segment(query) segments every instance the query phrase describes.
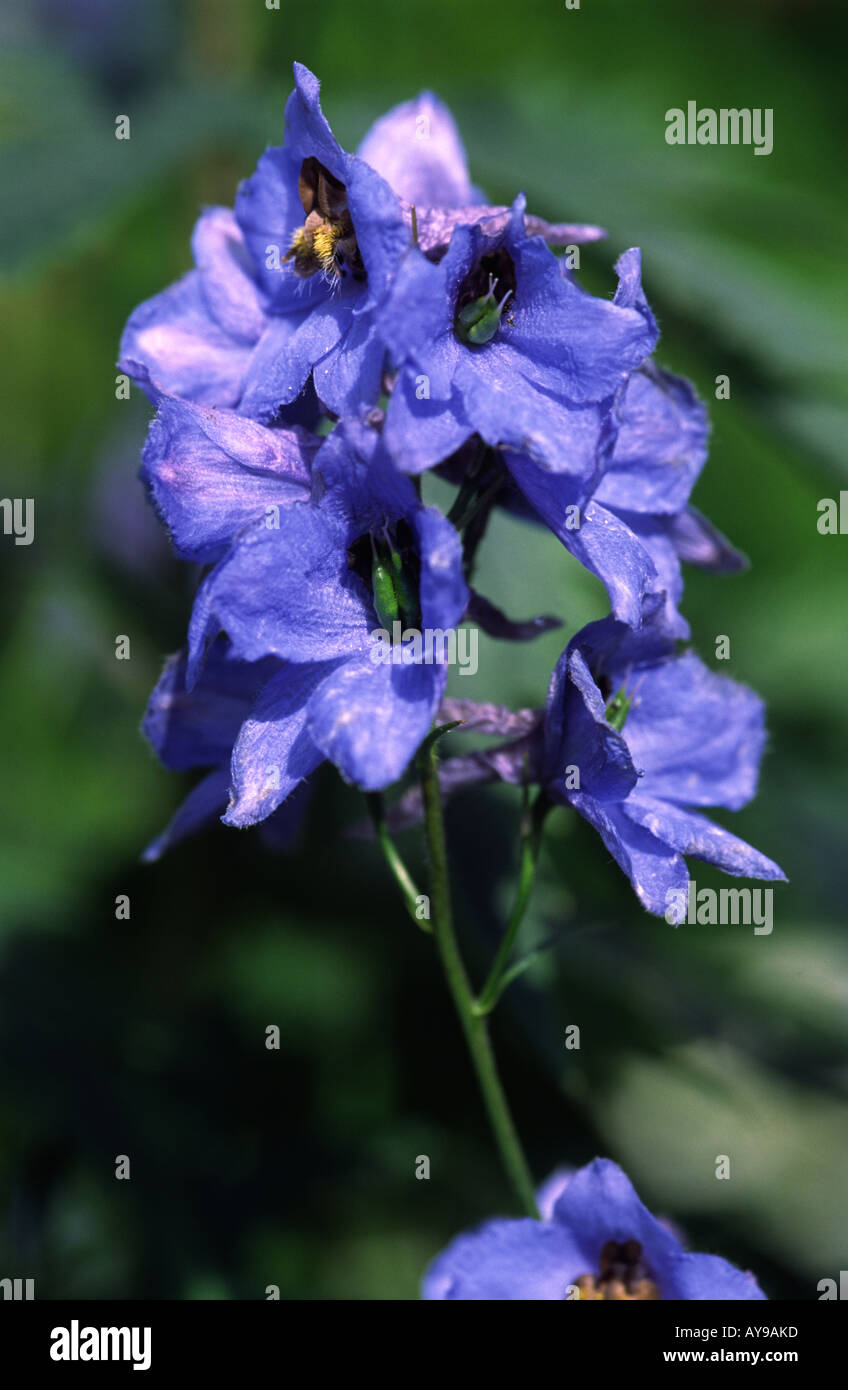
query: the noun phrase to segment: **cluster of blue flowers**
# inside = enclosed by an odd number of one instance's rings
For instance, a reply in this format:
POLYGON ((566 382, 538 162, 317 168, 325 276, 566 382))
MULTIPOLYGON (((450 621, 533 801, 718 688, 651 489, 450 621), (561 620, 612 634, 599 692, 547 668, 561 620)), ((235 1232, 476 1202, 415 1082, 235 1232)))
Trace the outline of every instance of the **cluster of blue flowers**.
MULTIPOLYGON (((316 77, 297 64, 282 146, 268 149, 230 209, 204 210, 192 237, 195 269, 132 313, 121 343, 121 369, 144 388, 157 409, 143 455, 142 478, 180 556, 205 567, 183 652, 170 660, 150 702, 144 730, 163 761, 173 769, 202 768, 206 774, 147 855, 152 858, 211 818, 239 828, 265 821, 283 837, 292 829, 292 794, 325 759, 365 792, 379 791, 400 780, 444 705, 446 666, 411 647, 401 662, 374 660, 374 631, 451 633, 464 619, 505 640, 524 640, 549 624, 514 623, 471 585, 475 555, 495 507, 546 527, 607 588, 611 614, 574 635, 555 668, 544 710, 486 760, 487 775, 539 784, 550 801, 571 805, 596 828, 647 910, 660 914, 688 882, 687 853, 738 875, 783 878, 776 864, 701 814, 706 806, 741 807, 753 794, 764 741, 763 706, 752 692, 712 673, 682 645, 690 631, 680 612, 682 561, 721 572, 737 568, 741 558, 688 500, 706 457, 707 420, 691 386, 655 365, 656 323, 643 291, 638 250, 620 257, 613 299, 593 297, 577 281, 572 250, 603 235, 598 227, 544 222, 517 196, 511 207, 488 205, 472 183, 451 114, 429 94, 394 110, 375 124, 354 156, 341 149, 322 113, 316 77), (419 474, 432 468, 459 489, 448 517, 421 501, 419 474)), ((602 1271, 571 1217, 615 1197, 609 1240, 641 1239, 660 1296, 702 1297, 707 1275, 685 1262, 665 1276, 666 1244, 620 1176, 603 1167, 572 1180, 551 1222, 527 1236, 528 1289, 602 1271)), ((430 1297, 485 1297, 486 1279, 465 1274, 473 1246, 466 1241, 429 1276, 430 1297)), ((509 1252, 525 1235, 497 1228, 482 1240, 499 1289, 509 1252)), ((443 764, 445 791, 479 777, 480 762, 458 757, 443 764)), ((515 716, 487 708, 489 732, 510 734, 515 716)))

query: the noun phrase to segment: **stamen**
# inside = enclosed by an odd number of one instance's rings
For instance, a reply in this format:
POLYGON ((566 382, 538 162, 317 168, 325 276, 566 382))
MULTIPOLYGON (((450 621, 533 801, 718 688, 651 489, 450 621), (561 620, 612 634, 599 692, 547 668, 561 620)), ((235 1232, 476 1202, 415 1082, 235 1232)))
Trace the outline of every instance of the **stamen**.
POLYGON ((660 1295, 656 1285, 649 1276, 642 1254, 641 1244, 633 1239, 622 1244, 615 1241, 608 1241, 600 1252, 600 1275, 588 1274, 581 1275, 575 1282, 579 1292, 579 1301, 660 1301, 660 1295))
POLYGON ((336 283, 349 272, 356 281, 365 280, 365 268, 360 255, 348 206, 346 187, 312 156, 303 161, 299 178, 299 192, 305 215, 304 224, 294 232, 285 261, 293 260, 294 274, 305 279, 320 272, 336 283))

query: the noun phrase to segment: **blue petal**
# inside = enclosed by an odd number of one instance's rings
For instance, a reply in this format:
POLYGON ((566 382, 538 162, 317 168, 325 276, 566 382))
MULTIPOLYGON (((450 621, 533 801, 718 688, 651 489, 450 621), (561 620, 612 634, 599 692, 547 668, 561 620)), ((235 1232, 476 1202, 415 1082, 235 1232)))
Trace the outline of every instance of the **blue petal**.
POLYGON ((358 155, 384 178, 400 198, 422 207, 460 207, 472 203, 474 198, 468 172, 466 156, 455 122, 448 108, 429 92, 424 92, 416 99, 395 107, 372 126, 359 147, 358 155))
POLYGON ((771 880, 786 880, 779 866, 733 834, 699 814, 685 810, 667 801, 653 800, 641 794, 628 797, 625 809, 629 818, 684 855, 694 857, 715 865, 732 875, 771 880))
POLYGON ((309 702, 308 731, 323 753, 336 764, 346 779, 366 790, 382 789, 400 778, 429 730, 444 689, 447 674, 444 666, 417 664, 409 665, 375 664, 370 653, 364 653, 340 665, 317 689, 309 702))
POLYGON ((448 398, 419 399, 417 394, 419 378, 417 368, 405 368, 398 375, 388 405, 383 437, 398 467, 411 474, 418 474, 432 467, 455 452, 475 432, 466 415, 462 397, 450 387, 448 398))
POLYGON ((574 791, 566 786, 569 769, 579 769, 579 790, 597 801, 622 802, 637 783, 638 775, 624 738, 605 719, 605 705, 582 651, 570 644, 559 660, 552 677, 547 699, 544 732, 545 778, 553 795, 560 801, 574 801, 574 791))
POLYGON ((345 282, 312 308, 272 318, 250 362, 246 374, 241 410, 262 419, 274 419, 279 409, 297 400, 313 372, 315 390, 327 409, 337 415, 355 414, 377 401, 380 392, 386 350, 372 315, 357 312, 363 303, 365 290, 352 282, 345 282))
POLYGON ((574 1173, 575 1169, 563 1167, 553 1171, 538 1188, 536 1194, 536 1199, 538 1210, 543 1221, 549 1221, 553 1219, 554 1209, 558 1200, 574 1173))
POLYGON ((150 863, 157 861, 167 851, 192 834, 214 823, 226 804, 229 784, 229 769, 225 766, 213 770, 193 788, 167 826, 147 847, 142 856, 143 862, 150 863))
POLYGON ((662 1299, 671 1297, 669 1276, 682 1252, 679 1243, 642 1203, 629 1179, 617 1164, 607 1159, 596 1159, 572 1175, 555 1205, 552 1223, 564 1228, 577 1244, 585 1263, 584 1272, 598 1274, 601 1251, 610 1239, 620 1244, 632 1240, 639 1241, 651 1277, 657 1285, 662 1299))
POLYGON ((424 507, 417 510, 412 519, 420 557, 420 595, 422 626, 424 630, 453 629, 461 620, 469 602, 469 591, 463 574, 462 545, 459 535, 449 521, 434 507, 424 507))
POLYGON ((277 531, 255 526, 241 533, 238 544, 205 580, 196 600, 189 633, 191 680, 210 634, 223 628, 241 658, 252 661, 270 653, 293 661, 321 661, 365 650, 373 623, 373 610, 363 584, 347 566, 346 538, 337 524, 311 503, 296 503, 281 512, 277 531))
POLYGON ((265 327, 264 297, 260 291, 253 262, 233 212, 227 208, 213 206, 202 213, 194 229, 192 244, 195 263, 200 274, 202 292, 213 318, 234 340, 248 344, 256 343, 265 327))
MULTIPOLYGON (((525 379, 560 398, 575 403, 599 402, 613 395, 656 346, 657 328, 644 302, 638 280, 638 264, 626 259, 639 253, 626 253, 619 263, 619 273, 635 281, 627 295, 618 295, 613 302, 591 296, 561 274, 560 262, 538 237, 506 244, 515 264, 517 287, 512 324, 505 318, 496 343, 506 348, 505 361, 514 363, 525 379)), ((483 361, 486 348, 479 352, 483 361)))
POLYGON ((287 101, 285 112, 286 147, 298 152, 300 159, 306 156, 314 156, 339 180, 344 182, 350 157, 345 154, 332 132, 320 106, 320 81, 304 64, 295 61, 293 68, 295 87, 287 101))
POLYGON ((200 272, 192 271, 166 290, 140 305, 132 314, 122 335, 119 367, 153 395, 157 389, 205 404, 232 407, 238 404, 252 349, 248 343, 235 340, 213 317, 203 293, 200 272))
POLYGON ((327 286, 320 275, 305 280, 295 275, 292 265, 284 262, 295 232, 304 222, 305 214, 298 190, 298 179, 304 154, 293 151, 287 147, 271 147, 260 157, 255 173, 240 185, 235 202, 235 216, 244 238, 259 282, 276 310, 302 310, 326 298, 327 286))
POLYGON ((226 825, 242 827, 254 824, 271 815, 324 758, 306 730, 306 711, 309 698, 329 668, 327 663, 287 664, 275 674, 264 688, 242 726, 232 754, 232 787, 230 803, 222 819, 226 825))
POLYGON ((684 859, 660 840, 630 820, 626 813, 626 804, 602 803, 582 792, 571 792, 569 798, 572 804, 597 830, 610 853, 629 879, 639 899, 647 911, 663 916, 678 894, 687 892, 689 877, 684 859))
POLYGON ((580 1250, 568 1230, 564 1226, 527 1219, 489 1221, 475 1232, 459 1236, 430 1266, 424 1277, 422 1295, 424 1300, 562 1301, 566 1298, 568 1289, 582 1274, 588 1273, 580 1250))
POLYGON ((309 497, 311 462, 320 440, 299 429, 266 429, 241 415, 225 410, 213 410, 163 395, 144 448, 141 475, 181 557, 205 563, 218 558, 237 531, 250 522, 268 519, 268 507, 281 507, 309 497))
POLYGON ((405 223, 400 204, 384 179, 360 159, 349 158, 345 178, 349 209, 359 250, 367 273, 368 303, 374 305, 383 299, 393 280, 402 258, 410 246, 410 230, 405 223))
POLYGON ((692 488, 706 460, 709 425, 705 409, 688 382, 650 364, 630 377, 618 410, 619 428, 612 455, 595 495, 597 501, 618 511, 676 514, 687 505, 692 488))
POLYGON ((410 360, 429 377, 431 397, 445 399, 450 396, 453 373, 466 350, 454 334, 454 307, 462 282, 472 268, 477 250, 477 240, 471 228, 462 225, 454 231, 448 250, 438 264, 434 264, 416 249, 410 251, 399 270, 390 295, 379 314, 379 322, 395 367, 410 360))
POLYGON ((366 531, 378 531, 387 523, 404 516, 420 532, 423 596, 435 618, 447 618, 452 627, 467 604, 458 539, 452 528, 434 514, 423 516, 412 483, 395 469, 376 432, 351 420, 333 430, 313 459, 314 501, 292 504, 279 513, 277 530, 254 524, 240 532, 236 546, 209 575, 198 594, 190 628, 190 679, 194 679, 207 640, 223 627, 239 655, 248 661, 270 653, 295 661, 323 660, 367 650, 369 634, 377 625, 370 592, 349 565, 348 547, 366 531))
POLYGON ((660 616, 636 631, 622 622, 609 617, 585 625, 571 640, 570 647, 579 648, 585 655, 589 666, 596 677, 607 675, 611 682, 619 684, 633 668, 639 671, 668 660, 675 653, 675 640, 665 627, 660 616))
POLYGON ((752 1273, 740 1270, 719 1256, 681 1252, 668 1276, 669 1299, 697 1301, 766 1301, 766 1296, 759 1287, 752 1273))
POLYGON ((421 504, 410 480, 398 472, 376 431, 354 420, 347 420, 336 427, 325 440, 315 459, 314 474, 320 485, 322 511, 333 520, 349 544, 366 531, 379 530, 385 522, 405 518, 411 521, 421 504))
POLYGON ((273 318, 250 363, 241 407, 244 412, 266 420, 274 417, 280 407, 289 405, 300 396, 315 365, 339 343, 351 322, 352 304, 359 293, 354 286, 340 291, 340 298, 328 298, 311 308, 273 318))
POLYGON ((344 183, 349 160, 335 139, 320 109, 318 80, 301 64, 294 64, 295 87, 287 101, 285 112, 285 146, 269 148, 260 159, 255 174, 241 185, 236 201, 236 217, 245 237, 262 284, 279 309, 302 307, 326 296, 327 288, 319 275, 306 282, 298 278, 289 264, 279 271, 269 266, 268 247, 276 248, 276 261, 281 261, 291 245, 293 234, 304 221, 304 210, 299 195, 298 182, 302 161, 313 155, 338 179, 344 183))
POLYGON ((622 1244, 628 1240, 639 1240, 649 1272, 663 1300, 761 1300, 765 1297, 750 1274, 744 1273, 716 1256, 686 1253, 672 1234, 640 1201, 629 1179, 617 1165, 609 1160, 596 1159, 571 1177, 555 1206, 553 1223, 561 1225, 577 1240, 592 1272, 597 1271, 600 1252, 609 1239, 622 1244))
POLYGON ((668 603, 665 585, 669 576, 659 573, 652 550, 636 532, 612 512, 591 501, 584 510, 580 527, 574 532, 571 546, 572 552, 586 568, 598 575, 607 590, 613 615, 636 630, 665 608, 677 636, 688 636, 688 626, 672 606, 678 590, 673 590, 668 603))
POLYGON ((584 487, 574 479, 544 470, 525 457, 509 452, 506 456, 507 467, 524 495, 562 543, 586 568, 603 582, 615 617, 637 629, 664 601, 664 591, 652 556, 643 540, 620 518, 594 501, 584 504, 584 487))
POLYGON ((747 688, 710 671, 692 652, 643 669, 631 681, 634 696, 624 733, 636 765, 645 771, 639 793, 654 800, 669 800, 683 805, 741 807, 754 795, 765 738, 763 701, 747 688))
POLYGON ((234 658, 226 642, 218 641, 211 650, 200 682, 189 692, 186 688, 187 659, 184 652, 170 657, 150 698, 142 729, 164 764, 174 770, 228 763, 235 738, 258 693, 278 664, 273 659, 248 664, 234 658))
POLYGON ((691 505, 671 520, 671 535, 680 559, 685 562, 718 573, 735 573, 745 569, 748 564, 747 558, 730 543, 725 536, 691 505))
POLYGON ((382 338, 378 333, 373 316, 369 314, 351 314, 349 323, 340 342, 313 366, 313 380, 317 394, 328 411, 340 417, 359 414, 363 408, 376 403, 381 391, 386 349, 382 338))
POLYGON ((552 475, 564 474, 586 486, 594 481, 602 468, 609 428, 609 407, 573 404, 527 382, 527 363, 506 344, 492 343, 472 354, 467 348, 457 363, 452 376, 452 385, 461 398, 464 417, 489 445, 515 451, 513 457, 525 456, 528 466, 542 465, 537 471, 549 470, 552 475))
POLYGON ((645 295, 641 279, 641 251, 637 248, 630 248, 620 256, 615 268, 618 276, 618 285, 612 301, 619 306, 633 309, 642 316, 649 331, 656 341, 658 330, 645 295))
POLYGON ((587 1272, 597 1272, 600 1252, 609 1239, 621 1243, 636 1239, 641 1245, 648 1270, 663 1300, 764 1299, 752 1276, 743 1272, 716 1256, 686 1253, 676 1238, 641 1202, 626 1174, 611 1160, 597 1159, 570 1177, 555 1206, 553 1224, 561 1225, 578 1244, 585 1259, 590 1262, 587 1272))
MULTIPOLYGON (((599 508, 606 512, 606 517, 615 518, 622 532, 628 531, 632 542, 648 560, 654 572, 646 587, 645 614, 651 621, 663 623, 669 635, 686 641, 690 634, 689 624, 678 610, 684 587, 679 555, 671 535, 672 521, 668 516, 652 516, 636 512, 619 512, 599 508)), ((614 609, 616 617, 624 618, 624 614, 614 609)))

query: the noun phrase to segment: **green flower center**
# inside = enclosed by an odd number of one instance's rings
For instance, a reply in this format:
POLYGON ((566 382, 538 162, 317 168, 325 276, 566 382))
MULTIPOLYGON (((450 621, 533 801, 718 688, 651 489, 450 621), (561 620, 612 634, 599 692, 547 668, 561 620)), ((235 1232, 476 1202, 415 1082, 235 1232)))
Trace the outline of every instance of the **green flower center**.
POLYGON ((360 537, 350 549, 348 558, 350 566, 370 589, 374 609, 381 627, 393 636, 393 624, 398 621, 405 627, 419 628, 421 619, 419 592, 420 563, 414 547, 412 531, 406 522, 400 520, 392 530, 387 523, 379 530, 360 537))
POLYGON ((514 300, 516 285, 515 269, 511 257, 502 247, 497 252, 487 254, 465 279, 458 295, 454 324, 457 337, 469 346, 481 346, 491 341, 498 331, 507 301, 514 300))
POLYGON ((614 729, 620 732, 625 725, 633 700, 633 696, 627 696, 623 684, 604 710, 607 723, 614 729))

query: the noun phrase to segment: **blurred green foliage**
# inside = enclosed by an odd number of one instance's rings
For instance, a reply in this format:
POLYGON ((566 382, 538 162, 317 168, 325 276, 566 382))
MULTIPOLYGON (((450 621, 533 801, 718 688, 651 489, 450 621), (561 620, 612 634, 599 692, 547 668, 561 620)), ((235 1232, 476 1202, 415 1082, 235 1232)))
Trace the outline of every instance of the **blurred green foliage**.
MULTIPOLYGON (((1 18, 0 180, 3 188, 3 495, 36 498, 36 543, 0 546, 4 776, 0 863, 0 1274, 36 1276, 38 1297, 260 1298, 275 1283, 284 1298, 415 1298, 422 1266, 458 1229, 511 1206, 428 940, 411 930, 373 846, 342 834, 363 812, 356 794, 322 771, 299 852, 272 857, 255 836, 217 829, 149 869, 137 857, 186 787, 156 765, 136 729, 164 654, 181 644, 195 576, 170 558, 134 478, 149 407, 114 399, 117 340, 130 309, 188 268, 190 228, 201 204, 228 202, 265 144, 279 140, 292 58, 321 75, 329 120, 349 148, 382 110, 426 86, 456 109, 477 179, 499 201, 523 187, 538 213, 605 223, 610 239, 584 255, 587 284, 607 293, 616 253, 641 244, 646 287, 662 323, 661 362, 691 377, 711 407, 713 452, 695 501, 752 559, 750 573, 726 580, 689 572, 685 609, 708 662, 718 634, 730 635, 732 660, 719 668, 756 686, 769 703, 771 740, 757 802, 726 822, 784 865, 792 882, 776 890, 774 935, 760 938, 741 926, 672 928, 644 914, 589 827, 562 812, 553 818, 525 942, 556 941, 508 996, 493 1025, 507 1087, 537 1175, 605 1151, 626 1165, 646 1201, 683 1224, 693 1243, 755 1269, 771 1296, 815 1298, 815 1283, 846 1263, 848 952, 844 939, 846 538, 817 534, 817 501, 846 487, 844 171, 838 3, 586 0, 577 12, 554 0, 403 6, 383 0, 273 9, 229 0, 125 6, 42 2, 1 18), (702 105, 774 107, 775 153, 665 145, 664 112, 692 98, 702 105), (115 1182, 115 1155, 131 1156, 131 1182, 115 1182), (715 1182, 715 1155, 731 1156, 731 1182, 715 1182), (116 114, 131 115, 131 141, 114 140, 116 114), (568 1023, 582 1027, 581 1051, 562 1048, 568 1023), (431 1181, 414 1180, 416 1154, 431 1156, 431 1181), (131 636, 132 660, 114 660, 116 635, 131 636), (715 376, 731 376, 731 400, 714 400, 715 376), (131 920, 115 920, 116 895, 131 896, 131 920), (267 1025, 280 1026, 281 1051, 264 1049, 267 1025)), ((481 639, 479 675, 453 681, 454 694, 538 705, 565 637, 605 607, 600 589, 549 538, 499 518, 481 553, 480 585, 518 617, 558 610, 565 629, 518 650, 481 639)), ((510 900, 518 806, 503 788, 457 800, 449 817, 459 912, 475 977, 486 969, 510 900)), ((403 847, 423 874, 417 833, 403 847)), ((696 865, 699 886, 719 877, 696 865)))

